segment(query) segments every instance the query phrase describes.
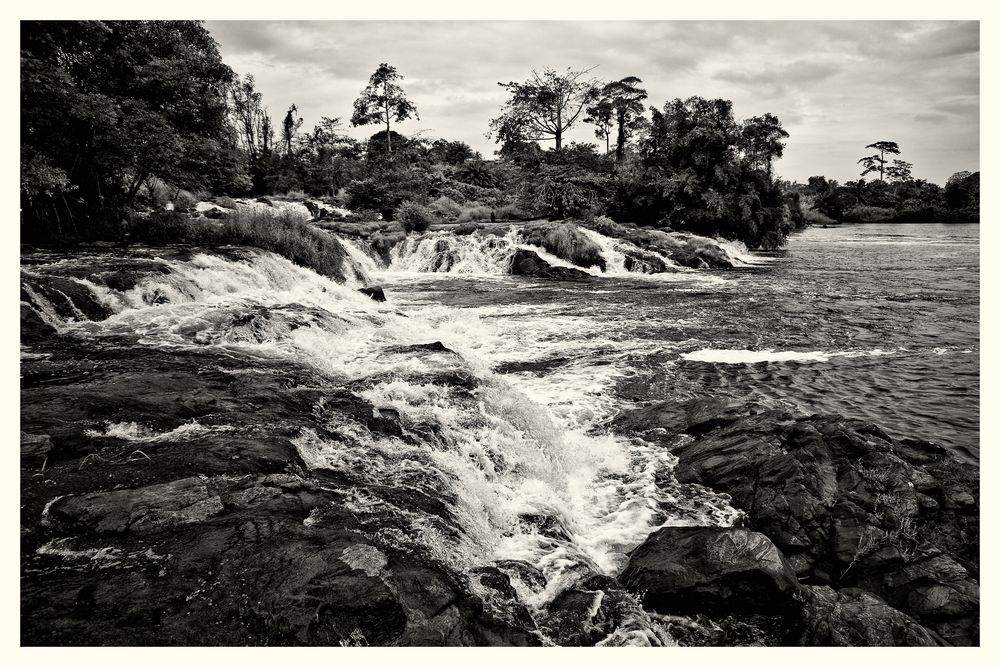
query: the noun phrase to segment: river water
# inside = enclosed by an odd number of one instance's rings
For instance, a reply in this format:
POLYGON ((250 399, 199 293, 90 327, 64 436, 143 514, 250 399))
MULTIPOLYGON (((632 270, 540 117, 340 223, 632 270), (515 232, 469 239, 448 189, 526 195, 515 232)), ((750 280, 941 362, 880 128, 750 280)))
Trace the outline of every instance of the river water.
POLYGON ((619 410, 641 402, 712 396, 785 405, 806 413, 838 413, 875 422, 895 436, 936 440, 969 461, 979 462, 979 231, 976 225, 867 225, 810 228, 792 237, 786 250, 744 258, 752 265, 736 269, 650 276, 610 276, 590 284, 570 285, 497 276, 387 271, 378 275, 396 301, 432 316, 443 308, 458 308, 480 326, 460 333, 462 343, 503 369, 516 363, 539 362, 524 370, 509 372, 510 380, 558 414, 579 422, 600 421, 619 410))
MULTIPOLYGON (((674 457, 665 447, 614 434, 607 426, 620 411, 654 402, 713 397, 864 418, 893 434, 934 440, 978 463, 979 377, 979 246, 977 226, 847 225, 798 233, 780 253, 752 254, 734 245, 726 246, 739 267, 727 270, 683 269, 652 275, 628 273, 619 244, 593 232, 585 232, 602 248, 607 270, 592 268, 589 282, 563 282, 506 275, 518 235, 429 233, 397 247, 388 266, 358 243, 346 242, 354 267, 384 289, 389 301, 380 303, 271 254, 254 251, 157 260, 163 265, 130 289, 118 291, 79 277, 107 258, 39 256, 22 265, 22 296, 41 318, 68 335, 111 347, 128 335, 128 346, 189 347, 242 357, 250 370, 261 356, 316 368, 386 413, 397 415, 408 438, 369 432, 349 420, 332 415, 333 440, 304 428, 294 443, 309 467, 348 471, 356 483, 348 507, 360 517, 397 512, 365 489, 394 489, 440 499, 448 505, 453 531, 419 509, 397 510, 405 530, 377 531, 380 539, 418 542, 457 571, 508 559, 525 560, 544 572, 548 583, 543 591, 519 591, 530 608, 540 609, 588 571, 617 575, 631 550, 657 528, 668 525, 731 525, 738 515, 723 496, 670 482, 674 457), (60 292, 42 287, 55 276, 68 276, 113 314, 103 319, 59 315, 52 301, 60 292)), ((86 433, 155 443, 229 432, 223 415, 219 424, 188 423, 161 433, 137 422, 94 423, 86 433)), ((621 641, 664 642, 653 630, 621 641)), ((535 247, 538 254, 556 265, 561 261, 535 247)))

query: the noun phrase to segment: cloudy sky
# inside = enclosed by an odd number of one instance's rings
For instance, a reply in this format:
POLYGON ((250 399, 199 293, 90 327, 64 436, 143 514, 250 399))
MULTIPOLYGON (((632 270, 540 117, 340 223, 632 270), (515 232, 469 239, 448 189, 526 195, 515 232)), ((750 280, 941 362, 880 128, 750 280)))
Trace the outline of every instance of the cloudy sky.
MULTIPOLYGON (((276 122, 294 102, 309 129, 322 116, 350 118, 353 101, 380 62, 392 63, 405 77, 402 86, 421 116, 394 128, 405 134, 464 140, 489 158, 497 146, 483 135, 506 97, 497 82, 525 79, 532 69, 597 67, 592 74, 605 81, 635 75, 644 81, 651 105, 661 106, 668 98, 696 96, 732 98, 737 118, 772 112, 779 116, 790 135, 784 157, 775 167, 782 177, 803 181, 810 175, 823 174, 842 181, 858 178, 857 160, 868 143, 884 139, 899 142, 904 160, 914 163, 914 176, 942 183, 956 170, 979 170, 979 26, 970 22, 414 22, 259 22, 210 21, 206 25, 220 44, 224 60, 240 74, 252 73, 276 122)), ((582 124, 568 135, 569 140, 596 142, 591 126, 582 124)), ((350 129, 357 138, 369 137, 377 128, 350 129)))

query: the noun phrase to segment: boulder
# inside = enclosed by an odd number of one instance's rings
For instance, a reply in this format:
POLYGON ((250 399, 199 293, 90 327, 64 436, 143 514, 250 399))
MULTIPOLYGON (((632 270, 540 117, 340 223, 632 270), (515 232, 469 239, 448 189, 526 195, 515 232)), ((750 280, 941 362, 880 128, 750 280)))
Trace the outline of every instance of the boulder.
POLYGON ((944 645, 940 637, 920 625, 912 618, 888 605, 877 596, 857 588, 847 588, 836 591, 826 586, 808 586, 803 588, 806 600, 802 614, 802 634, 798 642, 805 646, 937 646, 944 645))
POLYGON ((743 528, 699 527, 665 527, 654 533, 631 554, 627 565, 619 577, 626 589, 642 596, 643 606, 664 613, 705 613, 721 615, 759 613, 784 613, 797 605, 794 595, 799 586, 794 573, 782 554, 766 536, 743 528))
POLYGON ((537 253, 531 250, 520 248, 515 251, 512 258, 510 272, 513 275, 527 276, 558 280, 588 280, 593 277, 584 271, 568 267, 558 267, 552 266, 539 257, 537 253))
POLYGON ((978 470, 932 442, 893 439, 875 425, 834 415, 802 416, 754 405, 700 400, 682 404, 662 403, 621 415, 615 423, 619 432, 640 433, 669 444, 679 460, 673 472, 678 482, 700 484, 730 496, 733 506, 745 512, 750 526, 768 536, 787 558, 799 579, 811 584, 861 587, 906 613, 953 644, 978 644, 978 551, 979 539, 978 470))
POLYGON ((358 291, 368 296, 373 300, 377 302, 386 302, 386 297, 383 288, 380 286, 372 286, 361 288, 358 291))

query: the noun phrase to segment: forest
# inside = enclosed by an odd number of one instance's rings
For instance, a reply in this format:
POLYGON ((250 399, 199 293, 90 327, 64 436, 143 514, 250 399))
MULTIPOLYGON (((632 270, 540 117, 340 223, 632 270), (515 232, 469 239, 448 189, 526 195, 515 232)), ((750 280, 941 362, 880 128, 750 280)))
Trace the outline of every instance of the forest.
POLYGON ((222 61, 217 43, 198 21, 25 21, 21 26, 21 240, 38 244, 118 239, 125 230, 135 230, 170 213, 174 218, 192 210, 197 201, 245 197, 315 198, 338 208, 345 223, 398 222, 406 232, 421 231, 436 223, 610 218, 613 222, 736 239, 753 248, 779 248, 791 231, 812 222, 932 216, 944 222, 978 216, 978 175, 956 174, 945 188, 903 176, 842 184, 815 176, 805 185, 780 181, 772 170, 788 135, 774 113, 738 120, 729 100, 694 97, 650 105, 638 76, 599 82, 588 70, 543 68, 529 73, 524 81, 500 84, 509 97, 484 129, 497 144, 496 157, 486 158, 461 141, 402 134, 397 125, 419 117, 418 101, 407 98, 404 75, 387 62, 378 65, 345 119, 334 109, 308 129, 294 104, 281 116, 273 117, 251 74, 240 76, 222 61), (597 143, 564 143, 565 132, 579 126, 592 126, 597 143), (346 126, 373 126, 366 142, 345 134, 346 126))

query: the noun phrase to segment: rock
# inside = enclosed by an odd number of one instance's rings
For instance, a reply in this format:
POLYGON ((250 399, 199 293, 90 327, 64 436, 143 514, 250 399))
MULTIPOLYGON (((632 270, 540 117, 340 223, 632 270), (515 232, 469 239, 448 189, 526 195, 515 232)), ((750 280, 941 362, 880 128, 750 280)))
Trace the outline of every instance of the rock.
POLYGON ((944 644, 940 637, 924 628, 910 617, 890 606, 876 596, 857 588, 847 588, 837 591, 825 586, 808 586, 804 588, 806 600, 802 614, 803 631, 798 643, 807 646, 939 646, 944 644))
POLYGON ((615 420, 619 431, 639 433, 654 427, 664 429, 657 437, 662 442, 673 442, 679 432, 691 436, 672 448, 679 461, 673 472, 679 482, 701 484, 731 497, 733 506, 746 512, 749 526, 767 535, 786 556, 800 579, 812 584, 859 587, 873 593, 954 644, 978 644, 978 471, 931 442, 892 439, 874 424, 819 414, 804 418, 785 411, 707 401, 680 404, 664 403, 628 413, 615 420))
POLYGON ((590 274, 578 269, 567 267, 553 267, 539 257, 536 252, 519 247, 515 252, 511 261, 510 274, 515 275, 528 276, 558 280, 588 280, 592 278, 590 274))
POLYGON ((563 591, 545 607, 541 624, 548 636, 562 646, 592 646, 596 645, 619 646, 628 645, 659 646, 671 644, 669 636, 644 613, 637 601, 612 578, 604 575, 592 574, 583 578, 572 588, 563 591))
POLYGON ((223 510, 220 498, 210 492, 205 482, 199 478, 188 478, 172 482, 133 489, 64 497, 49 506, 49 520, 83 528, 97 534, 130 532, 136 534, 146 534, 187 524, 202 522, 223 510))
POLYGON ((358 291, 368 296, 373 300, 377 302, 385 302, 386 298, 382 286, 373 286, 361 288, 358 291))
POLYGON ((40 467, 45 464, 53 449, 53 444, 50 435, 34 435, 21 432, 20 439, 20 449, 21 465, 24 467, 40 467))
POLYGON ((783 613, 796 605, 794 594, 799 587, 794 573, 779 550, 762 534, 740 528, 667 527, 659 530, 633 551, 619 579, 628 591, 642 595, 643 606, 664 613, 706 613, 724 615, 744 613, 783 613))

